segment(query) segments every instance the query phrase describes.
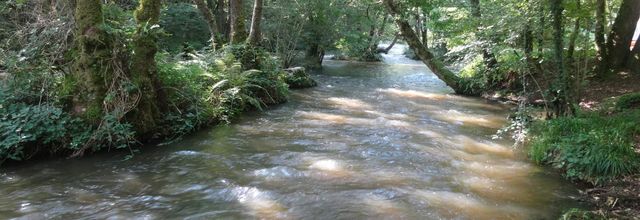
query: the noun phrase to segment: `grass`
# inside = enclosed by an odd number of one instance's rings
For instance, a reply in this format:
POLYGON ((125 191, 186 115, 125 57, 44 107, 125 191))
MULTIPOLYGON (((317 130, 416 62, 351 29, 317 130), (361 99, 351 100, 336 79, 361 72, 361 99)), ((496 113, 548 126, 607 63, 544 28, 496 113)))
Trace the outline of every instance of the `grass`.
POLYGON ((533 140, 530 150, 530 157, 539 164, 547 164, 564 171, 564 175, 569 179, 584 181, 598 185, 615 178, 638 172, 640 167, 640 157, 635 150, 635 137, 640 134, 640 109, 632 109, 609 115, 601 113, 583 113, 575 117, 559 118, 535 123, 532 127, 533 140))

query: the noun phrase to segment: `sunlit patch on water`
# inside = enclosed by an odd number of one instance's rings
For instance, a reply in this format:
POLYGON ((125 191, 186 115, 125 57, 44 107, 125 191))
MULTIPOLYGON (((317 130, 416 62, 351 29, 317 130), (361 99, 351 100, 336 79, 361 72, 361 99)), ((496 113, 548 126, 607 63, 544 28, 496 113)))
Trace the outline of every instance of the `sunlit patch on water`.
POLYGON ((374 194, 365 194, 364 198, 360 198, 365 207, 367 212, 379 219, 402 219, 406 218, 407 210, 400 205, 390 199, 374 194))
POLYGON ((232 194, 235 196, 236 200, 246 208, 247 208, 250 214, 260 219, 284 219, 289 218, 286 207, 271 198, 268 193, 266 193, 254 187, 236 187, 232 189, 232 194))
POLYGON ((444 100, 448 98, 448 96, 444 94, 429 93, 420 91, 412 90, 403 90, 392 88, 389 88, 385 89, 377 89, 377 91, 383 93, 392 95, 404 98, 418 98, 430 100, 440 101, 444 100))
POLYGON ((264 178, 268 180, 286 180, 289 178, 296 178, 303 177, 304 175, 305 174, 293 168, 284 166, 277 166, 277 167, 262 169, 257 170, 253 171, 253 175, 255 176, 264 178))
POLYGON ((496 116, 492 116, 477 114, 473 114, 461 112, 457 110, 443 110, 441 111, 432 112, 435 118, 451 123, 459 125, 468 125, 476 127, 484 127, 493 129, 497 129, 502 128, 506 121, 505 119, 496 116))
POLYGON ((347 98, 339 97, 331 97, 326 101, 330 104, 342 109, 351 110, 365 110, 372 109, 372 106, 360 100, 356 99, 347 98))
POLYGON ((462 144, 464 151, 474 154, 491 154, 502 157, 511 158, 515 156, 513 149, 496 143, 490 143, 492 142, 486 143, 480 142, 462 135, 459 135, 455 138, 462 144))
POLYGON ((506 204, 491 204, 478 197, 471 194, 458 193, 446 191, 414 190, 416 191, 406 191, 406 193, 424 203, 426 207, 429 207, 437 213, 437 218, 454 219, 522 219, 531 214, 527 210, 520 207, 513 206, 506 204))

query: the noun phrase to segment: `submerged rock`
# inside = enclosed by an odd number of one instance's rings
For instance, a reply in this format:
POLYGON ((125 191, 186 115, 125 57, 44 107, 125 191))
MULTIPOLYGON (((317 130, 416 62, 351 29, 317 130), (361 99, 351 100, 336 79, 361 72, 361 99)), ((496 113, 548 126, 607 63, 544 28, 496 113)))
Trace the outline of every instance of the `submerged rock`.
POLYGON ((285 69, 285 81, 289 86, 292 89, 297 89, 308 88, 317 86, 317 82, 311 78, 309 74, 306 71, 304 67, 295 67, 293 68, 285 69))

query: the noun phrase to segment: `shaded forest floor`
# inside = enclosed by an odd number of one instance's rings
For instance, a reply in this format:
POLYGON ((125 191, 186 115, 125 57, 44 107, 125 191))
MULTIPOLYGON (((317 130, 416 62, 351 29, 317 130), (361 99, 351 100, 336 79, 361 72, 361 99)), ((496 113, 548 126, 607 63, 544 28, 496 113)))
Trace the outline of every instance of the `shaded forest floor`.
MULTIPOLYGON (((640 219, 640 173, 612 181, 601 186, 590 187, 583 191, 584 199, 595 205, 597 214, 607 216, 607 218, 630 219, 640 219)), ((640 75, 626 72, 622 72, 605 79, 592 79, 587 86, 580 102, 580 106, 583 110, 590 111, 602 110, 607 111, 608 105, 608 101, 616 97, 626 94, 640 92, 640 75)), ((640 135, 636 135, 635 139, 636 153, 640 153, 640 135)), ((640 126, 640 121, 637 125, 640 126)))

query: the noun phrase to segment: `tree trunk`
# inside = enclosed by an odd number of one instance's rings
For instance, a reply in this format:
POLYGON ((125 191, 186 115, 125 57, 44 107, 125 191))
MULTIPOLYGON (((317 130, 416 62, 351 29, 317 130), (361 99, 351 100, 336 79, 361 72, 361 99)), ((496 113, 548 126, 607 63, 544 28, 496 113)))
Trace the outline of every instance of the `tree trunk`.
POLYGON ((70 76, 76 84, 75 93, 73 100, 73 113, 92 123, 97 124, 101 120, 104 113, 102 104, 106 93, 105 77, 111 76, 111 72, 107 67, 107 60, 110 58, 112 45, 108 44, 106 32, 101 28, 104 23, 100 0, 77 0, 75 11, 75 42, 78 52, 74 64, 74 73, 70 76))
MULTIPOLYGON (((225 0, 217 0, 217 4, 216 2, 215 7, 213 10, 215 12, 214 15, 216 19, 217 28, 220 34, 221 41, 225 41, 226 42, 230 39, 230 35, 229 30, 230 30, 230 26, 227 13, 225 10, 225 6, 227 5, 225 0)), ((210 6, 213 5, 213 0, 209 0, 207 1, 211 3, 210 6)))
POLYGON ((479 40, 485 43, 481 44, 484 63, 487 70, 494 70, 497 66, 497 60, 495 56, 491 51, 485 44, 488 41, 484 35, 481 28, 482 24, 482 20, 480 4, 479 0, 471 0, 472 9, 471 12, 472 15, 476 20, 477 25, 476 32, 478 35, 478 40, 479 40))
MULTIPOLYGON (((575 18, 574 27, 570 37, 569 42, 567 54, 567 62, 570 67, 575 67, 574 60, 575 44, 580 32, 580 16, 579 16, 575 18)), ((581 0, 576 0, 576 5, 578 12, 581 8, 581 0)))
POLYGON ((640 40, 640 36, 639 35, 636 39, 636 44, 631 53, 627 62, 627 68, 631 70, 632 72, 636 74, 640 74, 640 44, 638 44, 638 40, 640 40))
POLYGON ((442 63, 435 59, 433 55, 422 43, 408 22, 402 18, 402 14, 393 0, 382 0, 383 3, 388 11, 394 19, 404 38, 415 53, 432 71, 437 77, 443 81, 457 93, 463 94, 465 92, 460 83, 460 78, 450 71, 446 69, 442 63))
MULTIPOLYGON (((596 0, 595 33, 596 54, 596 58, 599 63, 604 59, 604 55, 606 55, 606 48, 605 29, 606 19, 605 15, 606 5, 606 0, 596 0)), ((600 70, 596 72, 601 72, 600 70)))
POLYGON ((231 43, 234 44, 241 43, 245 41, 247 36, 245 28, 245 24, 242 8, 242 4, 243 6, 242 0, 229 0, 230 6, 229 10, 230 14, 230 35, 231 43))
POLYGON ((255 46, 259 45, 259 44, 261 40, 261 23, 263 7, 263 1, 261 0, 255 0, 254 4, 252 20, 249 36, 248 40, 248 44, 251 45, 255 46))
POLYGON ((640 0, 623 0, 608 38, 607 43, 606 55, 604 60, 602 70, 620 70, 624 68, 630 54, 630 45, 638 20, 640 17, 640 0))
POLYGON ((310 44, 309 46, 306 51, 305 58, 305 67, 306 67, 310 69, 318 69, 322 67, 322 63, 325 53, 324 49, 320 47, 321 46, 315 41, 310 44))
POLYGON ((538 51, 537 50, 538 56, 539 61, 543 58, 544 46, 544 41, 545 37, 544 35, 544 31, 546 27, 545 11, 545 7, 544 4, 540 4, 539 9, 539 23, 540 25, 538 29, 537 47, 538 51))
POLYGON ((394 37, 394 38, 390 44, 385 48, 380 49, 375 52, 377 53, 383 53, 388 54, 389 52, 394 46, 397 42, 400 36, 400 33, 397 33, 394 37))
POLYGON ((428 39, 428 29, 426 25, 427 23, 427 15, 423 16, 423 20, 422 21, 423 25, 422 34, 421 32, 422 38, 422 42, 425 48, 429 48, 428 39))
POLYGON ((162 88, 158 75, 158 71, 155 60, 155 55, 158 50, 156 39, 152 30, 153 26, 158 24, 161 7, 161 0, 140 0, 139 5, 134 14, 138 27, 136 32, 133 37, 133 53, 131 69, 132 71, 132 80, 141 92, 137 107, 131 113, 129 118, 139 135, 146 137, 156 128, 158 121, 161 117, 161 113, 166 107, 166 96, 162 88))
POLYGON ((210 42, 211 40, 211 45, 214 50, 216 49, 217 36, 219 33, 217 24, 211 11, 207 5, 204 0, 193 0, 197 7, 200 12, 204 18, 206 22, 207 22, 211 37, 210 42))
POLYGON ((570 86, 569 78, 566 72, 563 57, 564 57, 563 52, 564 49, 563 44, 563 35, 564 31, 563 24, 563 18, 562 14, 564 9, 562 0, 551 0, 551 8, 553 19, 553 27, 554 57, 556 65, 557 73, 553 92, 554 96, 554 100, 552 102, 556 117, 566 116, 572 114, 570 100, 569 84, 570 86))

